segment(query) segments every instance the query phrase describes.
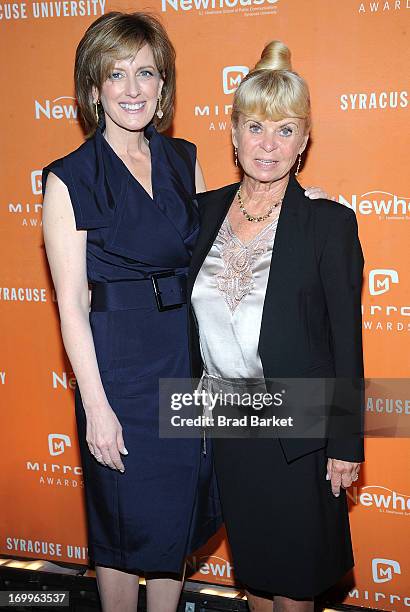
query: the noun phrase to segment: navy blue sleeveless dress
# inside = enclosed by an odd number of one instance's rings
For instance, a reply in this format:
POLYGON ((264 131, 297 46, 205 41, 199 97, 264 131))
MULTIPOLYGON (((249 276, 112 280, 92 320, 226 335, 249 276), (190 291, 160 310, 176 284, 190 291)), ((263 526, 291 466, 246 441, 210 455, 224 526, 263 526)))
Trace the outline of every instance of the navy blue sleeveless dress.
MULTIPOLYGON (((92 456, 86 443, 86 419, 78 386, 76 392, 76 414, 85 485, 90 559, 96 564, 131 571, 160 572, 180 572, 186 555, 205 543, 220 525, 220 513, 209 445, 205 456, 199 439, 162 439, 158 432, 158 382, 160 378, 189 378, 191 374, 188 344, 188 316, 185 302, 169 309, 157 303, 151 279, 153 275, 165 288, 174 273, 180 281, 186 276, 199 225, 195 196, 195 146, 186 141, 165 137, 149 126, 146 131, 151 153, 153 199, 149 196, 102 136, 100 130, 77 150, 43 169, 43 186, 50 170, 67 185, 73 206, 77 229, 87 230, 87 271, 93 294, 90 319, 99 368, 107 397, 123 428, 124 441, 129 454, 123 458, 125 473, 120 473, 98 463, 92 456)), ((172 283, 171 297, 164 292, 166 304, 185 300, 172 297, 175 287, 172 283)))

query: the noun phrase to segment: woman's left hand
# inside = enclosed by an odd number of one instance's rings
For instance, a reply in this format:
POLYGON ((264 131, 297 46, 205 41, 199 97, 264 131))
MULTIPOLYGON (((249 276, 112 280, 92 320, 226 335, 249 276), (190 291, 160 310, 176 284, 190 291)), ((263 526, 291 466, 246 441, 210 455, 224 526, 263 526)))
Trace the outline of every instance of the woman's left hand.
POLYGON ((306 188, 304 193, 307 198, 312 199, 330 199, 336 202, 336 198, 334 196, 330 197, 328 195, 322 188, 318 187, 310 187, 306 188))
POLYGON ((337 498, 340 494, 340 487, 347 489, 352 483, 358 479, 358 475, 360 468, 360 463, 352 462, 329 458, 327 462, 327 470, 326 479, 331 481, 332 492, 337 498))

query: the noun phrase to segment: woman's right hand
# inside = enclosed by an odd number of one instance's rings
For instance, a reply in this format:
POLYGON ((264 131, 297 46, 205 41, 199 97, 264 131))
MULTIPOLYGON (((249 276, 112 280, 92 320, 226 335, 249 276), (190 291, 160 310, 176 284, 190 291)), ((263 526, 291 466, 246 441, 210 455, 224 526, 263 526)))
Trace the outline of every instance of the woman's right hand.
POLYGON ((108 404, 86 412, 87 420, 87 426, 86 439, 90 452, 98 462, 123 473, 126 470, 122 461, 121 454, 125 455, 129 454, 125 447, 122 432, 122 427, 116 415, 108 404))

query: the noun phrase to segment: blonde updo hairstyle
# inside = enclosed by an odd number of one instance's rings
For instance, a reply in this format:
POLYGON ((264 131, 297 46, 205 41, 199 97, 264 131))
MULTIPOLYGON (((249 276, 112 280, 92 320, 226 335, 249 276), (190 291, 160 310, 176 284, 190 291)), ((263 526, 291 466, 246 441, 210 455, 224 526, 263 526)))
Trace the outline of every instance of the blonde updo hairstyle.
MULTIPOLYGON (((103 15, 91 24, 85 33, 77 48, 74 73, 76 95, 84 126, 88 137, 94 134, 98 126, 93 100, 92 91, 93 86, 100 93, 104 82, 108 77, 114 66, 116 61, 133 58, 146 43, 151 47, 157 68, 164 82, 161 94, 161 105, 164 117, 160 118, 155 114, 153 118, 153 123, 160 132, 166 130, 172 122, 175 97, 175 50, 163 26, 157 18, 147 13, 139 12, 132 13, 110 12, 103 15)), ((104 112, 100 103, 99 110, 100 115, 104 112)))
POLYGON ((256 65, 242 81, 235 93, 233 101, 232 118, 233 127, 237 127, 240 114, 260 120, 278 121, 287 117, 299 118, 305 120, 305 133, 309 133, 311 122, 311 115, 309 90, 306 81, 296 73, 292 71, 290 49, 280 41, 273 41, 265 46, 260 59, 256 65))

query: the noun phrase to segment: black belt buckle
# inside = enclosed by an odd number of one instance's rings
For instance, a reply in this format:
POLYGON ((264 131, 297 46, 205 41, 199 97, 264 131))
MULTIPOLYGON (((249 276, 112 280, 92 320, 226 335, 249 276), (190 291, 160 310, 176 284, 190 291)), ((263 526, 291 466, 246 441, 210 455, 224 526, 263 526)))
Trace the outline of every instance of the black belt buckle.
POLYGON ((158 309, 161 312, 178 308, 182 307, 182 303, 175 304, 169 305, 164 305, 162 301, 161 292, 158 285, 158 279, 172 277, 176 277, 175 272, 166 272, 164 273, 159 273, 151 275, 151 280, 153 285, 154 293, 158 309))

